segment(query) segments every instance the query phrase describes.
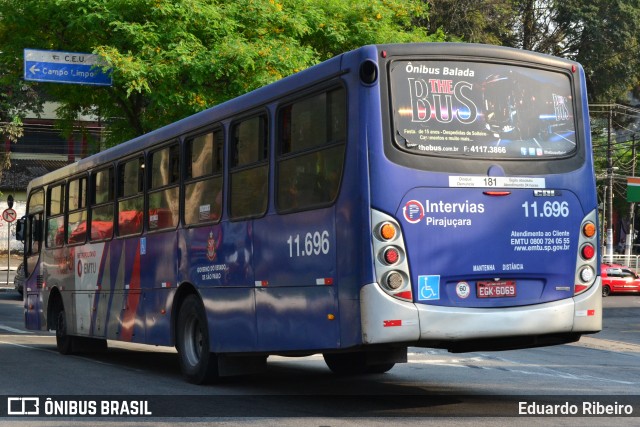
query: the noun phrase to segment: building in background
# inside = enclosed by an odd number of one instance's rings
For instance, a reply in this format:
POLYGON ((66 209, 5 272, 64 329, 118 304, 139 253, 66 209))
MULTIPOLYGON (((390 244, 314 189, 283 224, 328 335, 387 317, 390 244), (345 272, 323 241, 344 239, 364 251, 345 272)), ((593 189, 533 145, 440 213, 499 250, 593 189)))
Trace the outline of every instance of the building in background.
MULTIPOLYGON (((10 168, 4 170, 0 177, 0 213, 8 208, 7 197, 11 194, 14 198, 14 206, 18 219, 24 215, 26 206, 26 192, 28 184, 31 180, 99 151, 102 138, 103 128, 98 118, 92 117, 81 117, 74 127, 73 134, 65 139, 57 125, 57 120, 55 111, 56 103, 46 103, 44 112, 38 117, 34 115, 24 120, 24 135, 15 144, 5 139, 4 146, 4 151, 9 153, 10 168)), ((15 234, 15 223, 10 226, 0 216, 0 252, 7 250, 7 242, 11 241, 11 251, 21 249, 22 245, 13 238, 7 239, 7 233, 15 234)))

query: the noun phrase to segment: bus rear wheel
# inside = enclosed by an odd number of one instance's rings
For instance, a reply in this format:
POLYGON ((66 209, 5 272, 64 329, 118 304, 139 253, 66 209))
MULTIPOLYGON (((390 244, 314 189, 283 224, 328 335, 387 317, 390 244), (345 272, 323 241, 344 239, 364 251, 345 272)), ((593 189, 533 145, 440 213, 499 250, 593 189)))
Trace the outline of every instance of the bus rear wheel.
POLYGON ((324 354, 323 355, 325 362, 331 371, 336 374, 343 375, 377 374, 385 373, 394 367, 395 363, 391 362, 372 364, 367 364, 367 352, 354 352, 350 353, 324 354))
POLYGON ((176 346, 178 351, 181 369, 183 374, 190 383, 199 384, 205 384, 216 380, 218 376, 217 356, 209 351, 210 346, 208 326, 205 310, 199 298, 195 295, 188 295, 180 307, 177 322, 176 346))

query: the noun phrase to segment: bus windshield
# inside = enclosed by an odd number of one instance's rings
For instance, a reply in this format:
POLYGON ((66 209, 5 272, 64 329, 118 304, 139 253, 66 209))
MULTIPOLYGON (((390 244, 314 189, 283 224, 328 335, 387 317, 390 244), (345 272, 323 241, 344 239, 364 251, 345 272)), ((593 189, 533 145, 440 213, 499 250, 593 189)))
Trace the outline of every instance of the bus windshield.
POLYGON ((400 149, 415 154, 473 158, 536 159, 562 158, 571 155, 576 149, 576 144, 573 99, 569 75, 560 72, 503 64, 473 62, 396 60, 390 66, 391 95, 393 111, 395 143, 400 149))

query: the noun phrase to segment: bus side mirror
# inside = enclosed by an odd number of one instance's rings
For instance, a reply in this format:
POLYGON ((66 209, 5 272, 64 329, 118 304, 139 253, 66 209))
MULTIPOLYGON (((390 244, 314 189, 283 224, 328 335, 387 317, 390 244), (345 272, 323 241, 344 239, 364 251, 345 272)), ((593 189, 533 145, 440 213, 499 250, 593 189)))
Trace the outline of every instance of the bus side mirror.
POLYGON ((16 240, 24 242, 24 234, 26 219, 27 218, 23 217, 16 222, 16 227, 15 232, 16 240))

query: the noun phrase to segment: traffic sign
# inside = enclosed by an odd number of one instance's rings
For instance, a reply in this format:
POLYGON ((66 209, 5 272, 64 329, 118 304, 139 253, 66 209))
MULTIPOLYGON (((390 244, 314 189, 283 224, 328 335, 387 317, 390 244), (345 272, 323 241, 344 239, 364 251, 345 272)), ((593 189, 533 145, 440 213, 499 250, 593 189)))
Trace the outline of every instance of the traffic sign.
POLYGON ((111 72, 103 72, 102 66, 105 65, 99 56, 94 54, 44 50, 24 49, 24 79, 32 81, 51 82, 77 84, 107 86, 112 86, 111 72))
POLYGON ((5 221, 10 223, 16 220, 17 216, 16 212, 13 208, 9 208, 5 210, 4 210, 2 214, 2 217, 5 221))

